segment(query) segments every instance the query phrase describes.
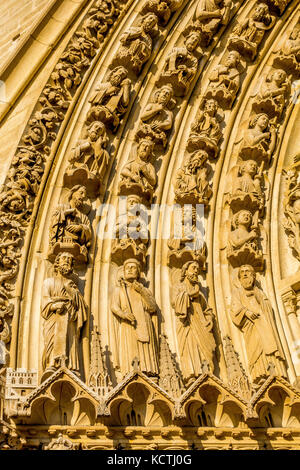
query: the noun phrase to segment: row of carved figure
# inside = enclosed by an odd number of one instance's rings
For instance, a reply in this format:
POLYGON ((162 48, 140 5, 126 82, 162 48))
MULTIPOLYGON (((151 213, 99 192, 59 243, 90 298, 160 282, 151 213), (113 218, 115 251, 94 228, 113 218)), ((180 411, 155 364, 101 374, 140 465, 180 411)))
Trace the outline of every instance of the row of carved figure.
MULTIPOLYGON (((158 373, 159 342, 152 318, 159 310, 151 290, 145 287, 140 264, 135 258, 126 260, 118 273, 117 283, 111 295, 110 311, 112 330, 109 347, 112 357, 112 364, 120 381, 132 369, 135 361, 139 362, 140 370, 157 380, 158 373)), ((88 308, 73 278, 74 257, 69 252, 61 252, 55 259, 53 276, 44 280, 43 291, 42 316, 44 320, 44 342, 43 367, 45 371, 44 378, 64 362, 77 374, 80 370, 80 356, 81 334, 88 317, 88 308)), ((276 375, 286 377, 286 364, 270 303, 256 282, 256 273, 251 265, 242 265, 238 271, 238 277, 233 288, 230 312, 233 323, 242 330, 247 355, 249 372, 255 388, 272 372, 276 375)), ((176 319, 176 331, 179 353, 180 370, 186 387, 202 373, 208 370, 214 372, 216 359, 215 354, 217 336, 214 312, 208 306, 199 281, 200 265, 195 261, 189 261, 182 267, 180 280, 172 292, 172 305, 176 319)))

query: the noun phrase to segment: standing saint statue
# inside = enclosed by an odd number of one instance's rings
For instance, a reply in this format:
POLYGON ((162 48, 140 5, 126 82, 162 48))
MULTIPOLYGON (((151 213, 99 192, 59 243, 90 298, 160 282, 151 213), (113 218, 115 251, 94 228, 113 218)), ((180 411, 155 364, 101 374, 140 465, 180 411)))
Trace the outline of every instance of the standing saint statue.
POLYGON ((119 284, 116 288, 112 296, 111 309, 115 320, 114 325, 115 333, 114 344, 112 345, 115 349, 115 365, 121 374, 122 378, 133 369, 132 361, 137 357, 140 364, 140 370, 150 376, 156 376, 158 373, 158 352, 156 335, 152 321, 151 316, 157 312, 157 306, 154 298, 151 292, 140 281, 140 264, 135 258, 125 260, 123 267, 123 273, 119 280, 119 284))
POLYGON ((206 300, 203 294, 200 290, 200 285, 198 279, 200 268, 197 261, 189 261, 183 265, 181 272, 181 282, 177 287, 173 302, 176 318, 176 328, 182 375, 187 386, 200 375, 203 373, 203 366, 206 361, 209 365, 212 372, 214 368, 213 359, 214 352, 216 345, 212 331, 213 323, 212 310, 208 308, 206 300))
POLYGON ((42 309, 41 314, 45 321, 43 330, 44 336, 43 371, 53 372, 58 367, 66 361, 69 369, 79 374, 79 362, 80 338, 82 329, 87 319, 87 307, 83 297, 74 281, 71 278, 73 271, 74 258, 72 254, 65 252, 61 252, 56 257, 54 264, 54 272, 53 276, 44 280, 43 287, 42 309))
POLYGON ((250 265, 242 265, 238 271, 238 276, 239 282, 233 289, 230 313, 233 323, 243 332, 247 354, 249 370, 254 384, 258 385, 267 378, 270 365, 273 368, 275 375, 286 377, 286 371, 284 358, 279 339, 271 306, 269 301, 261 290, 255 285, 256 279, 254 268, 250 265))

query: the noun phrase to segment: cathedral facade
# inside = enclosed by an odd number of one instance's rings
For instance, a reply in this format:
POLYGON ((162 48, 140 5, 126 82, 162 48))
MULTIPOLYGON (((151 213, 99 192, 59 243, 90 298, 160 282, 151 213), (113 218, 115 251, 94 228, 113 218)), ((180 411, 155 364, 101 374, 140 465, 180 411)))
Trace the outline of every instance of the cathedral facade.
POLYGON ((113 449, 186 450, 249 450, 300 449, 300 201, 299 105, 300 79, 300 6, 297 0, 56 0, 42 3, 45 8, 29 28, 20 41, 3 60, 0 79, 0 393, 0 449, 89 450, 113 449))

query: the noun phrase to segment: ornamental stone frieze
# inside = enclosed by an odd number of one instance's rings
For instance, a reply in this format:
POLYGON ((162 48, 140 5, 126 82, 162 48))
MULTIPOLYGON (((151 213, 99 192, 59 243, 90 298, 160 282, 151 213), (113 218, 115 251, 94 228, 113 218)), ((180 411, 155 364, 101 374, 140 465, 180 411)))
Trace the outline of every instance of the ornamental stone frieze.
POLYGON ((3 68, 0 89, 5 104, 0 106, 1 185, 0 194, 0 449, 88 450, 113 449, 300 449, 300 205, 299 131, 300 11, 297 0, 231 0, 90 0, 75 3, 63 0, 61 9, 56 1, 43 19, 43 28, 32 26, 32 45, 28 37, 3 68))

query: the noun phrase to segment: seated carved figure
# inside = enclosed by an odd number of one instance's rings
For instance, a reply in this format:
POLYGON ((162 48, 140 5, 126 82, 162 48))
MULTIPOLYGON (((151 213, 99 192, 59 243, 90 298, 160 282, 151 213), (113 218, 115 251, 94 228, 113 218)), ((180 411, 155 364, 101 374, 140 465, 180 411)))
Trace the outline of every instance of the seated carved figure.
POLYGON ((189 261, 197 261, 201 269, 205 272, 206 266, 206 245, 203 238, 203 234, 201 222, 201 218, 202 214, 198 214, 195 205, 185 204, 181 207, 175 209, 180 212, 173 212, 171 235, 167 243, 169 248, 168 259, 168 265, 172 267, 181 267, 185 263, 189 261))
POLYGON ((191 151, 197 149, 203 149, 213 157, 216 157, 218 150, 218 144, 222 136, 220 121, 222 120, 223 114, 219 113, 220 109, 217 102, 213 99, 208 99, 204 101, 203 109, 201 109, 195 121, 192 125, 188 141, 188 149, 191 151))
POLYGON ((173 97, 174 92, 172 87, 169 83, 156 90, 152 100, 141 113, 141 122, 137 133, 137 137, 151 137, 156 144, 161 144, 166 147, 168 140, 166 131, 169 131, 173 125, 173 113, 171 109, 175 104, 173 97))
POLYGON ((143 17, 139 26, 133 26, 129 28, 129 30, 121 35, 120 40, 121 44, 115 57, 115 62, 127 66, 131 66, 132 70, 138 75, 140 72, 144 63, 148 61, 152 52, 153 42, 151 37, 156 36, 158 19, 156 15, 150 12, 143 17))
POLYGON ((200 34, 194 31, 186 37, 183 47, 174 47, 165 60, 165 64, 158 82, 159 85, 166 83, 171 82, 176 95, 181 96, 186 93, 192 81, 196 74, 198 66, 198 59, 195 55, 196 50, 200 40, 200 34))
POLYGON ((263 161, 259 169, 256 161, 252 160, 241 161, 240 165, 233 168, 231 173, 232 179, 231 183, 232 185, 229 195, 229 204, 234 212, 241 207, 246 207, 254 212, 257 210, 262 211, 264 207, 263 177, 263 161))
POLYGON ((230 11, 232 4, 231 0, 199 0, 196 7, 193 19, 192 26, 201 32, 202 42, 207 45, 220 24, 225 24, 228 22, 230 11))
POLYGON ((95 92, 89 101, 92 105, 87 117, 88 121, 92 121, 97 120, 102 122, 111 126, 113 131, 116 131, 119 125, 121 116, 126 112, 130 97, 131 81, 128 77, 128 71, 122 65, 112 70, 108 77, 108 81, 97 85, 95 92))
POLYGON ((229 48, 235 49, 252 60, 254 59, 257 53, 257 49, 263 39, 266 31, 271 29, 274 25, 276 20, 274 16, 270 15, 268 6, 263 3, 259 3, 256 7, 252 15, 241 24, 239 24, 235 27, 229 40, 229 48))
POLYGON ((271 119, 275 116, 280 117, 282 113, 285 106, 286 102, 290 89, 290 82, 287 75, 285 71, 280 69, 273 69, 268 75, 265 82, 262 85, 259 93, 253 105, 253 110, 258 113, 263 112, 267 114, 271 119))
POLYGON ((183 2, 183 0, 146 0, 146 1, 142 8, 141 13, 142 14, 151 12, 156 14, 159 20, 162 25, 166 25, 171 17, 171 13, 179 9, 183 2))
POLYGON ((101 122, 95 121, 86 129, 86 138, 78 141, 76 145, 72 150, 68 159, 70 163, 66 170, 64 177, 64 182, 66 186, 72 186, 81 183, 85 184, 91 192, 95 193, 98 191, 101 181, 103 178, 109 162, 109 155, 106 149, 108 141, 105 125, 101 122))
POLYGON ((289 38, 284 42, 281 50, 274 60, 274 63, 278 66, 283 68, 289 72, 294 73, 295 75, 299 74, 300 68, 300 16, 297 23, 291 32, 289 38))
POLYGON ((242 71, 241 66, 241 58, 239 53, 235 51, 230 51, 224 63, 216 66, 209 76, 209 86, 206 92, 206 99, 214 98, 219 103, 221 107, 231 108, 240 86, 240 76, 242 71))
POLYGON ((88 249, 91 243, 92 233, 91 225, 87 215, 83 212, 86 199, 86 189, 84 186, 76 185, 69 191, 66 204, 59 204, 53 214, 50 229, 50 236, 49 259, 53 259, 58 253, 63 251, 70 252, 79 263, 86 262, 88 258, 88 249))
POLYGON ((227 255, 228 259, 234 267, 239 266, 246 263, 255 265, 260 270, 263 266, 262 252, 258 248, 258 224, 254 222, 251 212, 247 210, 241 210, 233 216, 232 225, 233 230, 230 233, 228 242, 227 255))
POLYGON ((286 369, 285 360, 277 330, 274 315, 269 301, 257 284, 255 271, 251 265, 242 265, 238 271, 238 279, 233 288, 230 312, 233 323, 238 327, 244 337, 244 342, 246 350, 250 374, 254 388, 258 387, 270 375, 271 367, 276 375, 286 377, 286 369))
POLYGON ((127 162, 121 171, 121 180, 119 184, 119 194, 125 195, 128 194, 139 194, 147 200, 151 200, 152 198, 157 179, 155 169, 151 162, 153 155, 154 144, 151 139, 144 138, 139 141, 137 148, 137 153, 135 157, 127 162))
POLYGON ((285 220, 284 223, 284 228, 288 237, 288 242, 291 249, 295 257, 300 261, 300 198, 299 169, 291 167, 286 172, 286 186, 283 205, 284 207, 285 220))
POLYGON ((192 154, 187 156, 182 168, 177 171, 174 191, 175 191, 176 202, 181 202, 187 204, 198 203, 207 204, 212 194, 212 190, 208 182, 208 171, 206 163, 208 158, 208 156, 206 152, 202 150, 198 150, 192 154))
POLYGON ((276 145, 277 136, 275 127, 271 124, 267 115, 263 113, 252 116, 249 124, 249 128, 245 132, 243 141, 241 145, 240 154, 241 158, 251 158, 257 160, 269 161, 276 145))
POLYGON ((117 221, 116 228, 116 238, 113 240, 111 252, 112 252, 111 259, 119 265, 123 263, 127 258, 134 257, 144 264, 146 259, 147 248, 149 241, 149 231, 147 227, 147 215, 144 209, 139 196, 133 195, 127 196, 126 207, 126 212, 120 215, 117 221))

